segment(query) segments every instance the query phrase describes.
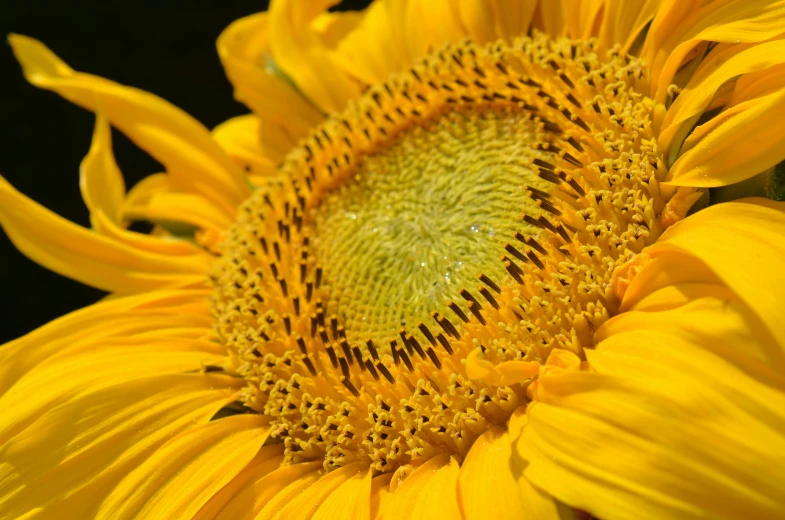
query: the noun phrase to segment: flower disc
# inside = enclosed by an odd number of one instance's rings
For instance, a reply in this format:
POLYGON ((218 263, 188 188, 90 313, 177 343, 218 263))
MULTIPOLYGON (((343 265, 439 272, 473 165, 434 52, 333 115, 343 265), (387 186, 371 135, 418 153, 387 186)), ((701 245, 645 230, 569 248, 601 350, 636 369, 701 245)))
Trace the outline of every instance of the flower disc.
POLYGON ((543 212, 524 190, 527 184, 544 190, 548 185, 532 171, 531 158, 547 159, 550 155, 535 148, 546 139, 529 116, 509 107, 487 108, 481 111, 469 109, 445 112, 422 125, 415 125, 359 162, 352 178, 325 197, 316 211, 313 238, 315 256, 323 264, 331 289, 326 312, 340 316, 350 342, 361 342, 368 338, 383 343, 397 335, 399 329, 428 320, 431 311, 445 312, 447 300, 460 300, 459 290, 476 284, 477 273, 484 272, 492 279, 505 280, 507 275, 499 256, 504 253, 504 243, 517 232, 532 233, 537 229, 520 221, 521 212, 537 215, 543 212))
POLYGON ((579 361, 591 344, 592 334, 619 306, 612 274, 661 233, 658 217, 666 206, 657 183, 665 171, 658 158, 650 124, 655 103, 637 92, 647 80, 638 61, 612 51, 600 59, 591 43, 534 36, 509 46, 499 43, 484 48, 468 43, 437 52, 406 73, 370 90, 345 112, 331 117, 285 159, 279 179, 259 189, 242 207, 237 223, 230 229, 214 279, 219 332, 248 383, 244 403, 274 421, 273 437, 284 439, 288 461, 323 460, 327 468, 364 460, 383 473, 445 453, 461 458, 491 424, 506 425, 513 411, 529 399, 527 391, 548 357, 570 356, 579 361))

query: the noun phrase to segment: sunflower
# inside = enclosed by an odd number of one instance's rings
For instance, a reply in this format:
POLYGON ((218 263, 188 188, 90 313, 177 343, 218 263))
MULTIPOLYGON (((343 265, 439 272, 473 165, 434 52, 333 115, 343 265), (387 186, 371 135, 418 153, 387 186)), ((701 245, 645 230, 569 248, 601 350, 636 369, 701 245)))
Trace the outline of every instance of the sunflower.
POLYGON ((603 519, 782 518, 785 499, 785 203, 775 202, 785 150, 785 2, 772 0, 634 1, 377 0, 364 12, 328 13, 331 1, 274 0, 269 11, 235 21, 218 39, 218 52, 238 98, 253 111, 209 131, 182 111, 151 94, 73 70, 37 40, 13 35, 9 40, 28 80, 97 114, 92 144, 81 166, 80 184, 93 229, 66 222, 0 180, 0 222, 13 243, 30 258, 59 273, 112 294, 0 348, 0 518, 573 518, 588 514, 603 519), (112 153, 110 125, 124 133, 165 167, 127 192, 112 153), (152 221, 151 234, 129 231, 129 222, 152 221))

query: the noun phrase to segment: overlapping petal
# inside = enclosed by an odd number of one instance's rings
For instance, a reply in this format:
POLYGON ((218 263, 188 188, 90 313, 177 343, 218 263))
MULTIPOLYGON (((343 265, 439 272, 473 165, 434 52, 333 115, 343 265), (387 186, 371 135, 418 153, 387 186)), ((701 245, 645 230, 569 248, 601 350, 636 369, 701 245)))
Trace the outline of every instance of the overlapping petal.
POLYGON ((149 334, 175 336, 180 338, 197 339, 208 335, 211 329, 207 299, 209 290, 174 291, 152 291, 136 295, 106 300, 61 317, 22 337, 0 347, 0 396, 6 392, 21 378, 40 364, 56 356, 62 357, 85 351, 95 344, 106 344, 112 339, 149 334))
POLYGON ((756 200, 719 205, 697 213, 668 231, 647 253, 658 259, 673 255, 696 258, 712 276, 691 282, 682 278, 664 285, 661 277, 646 276, 647 270, 661 269, 663 264, 646 263, 625 294, 625 306, 634 308, 606 322, 596 335, 597 349, 587 352, 587 363, 543 369, 537 382, 527 424, 518 443, 518 454, 529 463, 522 473, 536 485, 573 506, 587 510, 601 518, 777 518, 785 506, 785 494, 779 485, 785 454, 785 381, 783 377, 783 342, 778 291, 783 286, 778 277, 785 266, 780 228, 785 222, 782 203, 756 200))
MULTIPOLYGON (((674 226, 645 251, 646 262, 621 295, 621 314, 601 326, 585 361, 555 351, 546 367, 515 360, 494 366, 470 355, 465 364, 470 377, 499 387, 538 379, 529 389, 535 403, 515 414, 507 429, 495 426, 479 437, 462 463, 446 453, 399 474, 374 476, 363 461, 326 473, 320 461, 283 466, 282 445, 263 446, 269 432, 262 416, 244 415, 208 421, 234 395, 235 378, 200 374, 204 364, 230 366, 221 346, 206 340, 211 325, 203 291, 165 291, 107 301, 57 321, 0 349, 0 403, 7 421, 0 430, 0 515, 192 518, 569 518, 573 512, 559 501, 609 520, 640 518, 777 518, 785 507, 785 375, 785 314, 779 298, 785 279, 785 208, 759 200, 710 207, 674 226), (37 494, 42 485, 52 492, 43 502, 37 494)), ((357 98, 364 87, 408 68, 429 48, 468 37, 482 43, 524 34, 532 28, 576 38, 598 37, 599 48, 637 49, 641 33, 653 18, 642 50, 652 68, 651 95, 662 103, 656 113, 659 143, 672 167, 667 180, 676 186, 719 187, 752 177, 785 159, 783 133, 775 131, 785 106, 782 60, 785 2, 775 0, 687 2, 665 0, 560 2, 378 0, 363 14, 324 13, 333 1, 276 0, 270 12, 241 19, 223 32, 217 47, 238 98, 255 113, 227 121, 210 133, 189 117, 156 97, 72 70, 38 42, 19 36, 11 41, 29 79, 99 114, 92 149, 82 165, 82 187, 94 233, 58 218, 0 181, 0 222, 22 251, 49 268, 98 287, 123 293, 203 284, 212 257, 188 242, 132 233, 123 228, 127 219, 147 219, 174 232, 183 224, 219 235, 231 224, 237 204, 249 194, 247 179, 258 185, 268 181, 287 152, 325 116, 357 98), (166 165, 167 173, 149 177, 127 194, 111 151, 109 121, 166 165), (701 116, 712 108, 724 109, 694 129, 701 116), (673 102, 671 82, 685 87, 673 102)))
POLYGON ((24 196, 0 177, 0 223, 11 240, 19 250, 38 263, 54 271, 97 288, 124 293, 131 293, 169 286, 189 286, 202 285, 212 257, 195 248, 191 254, 176 256, 158 251, 145 250, 88 230, 58 216, 24 196))
POLYGON ((75 72, 37 40, 13 34, 9 40, 28 80, 36 86, 52 90, 78 105, 96 112, 103 112, 112 124, 166 167, 167 172, 181 189, 201 194, 229 215, 233 215, 234 209, 250 192, 240 170, 214 141, 206 128, 180 109, 151 94, 87 74, 75 72))
POLYGON ((35 512, 36 518, 93 518, 101 502, 124 476, 174 436, 196 425, 208 422, 218 409, 232 400, 241 382, 230 377, 199 374, 170 374, 157 377, 145 377, 78 394, 43 414, 20 435, 14 437, 0 447, 0 518, 16 518, 35 512))
POLYGON ((434 457, 412 471, 401 484, 391 486, 391 492, 389 497, 381 503, 379 518, 387 520, 397 518, 425 519, 429 518, 460 519, 461 515, 458 504, 457 487, 458 477, 460 470, 458 462, 448 454, 441 454, 434 457))
POLYGON ((325 113, 335 112, 343 109, 350 100, 359 97, 361 90, 359 84, 341 71, 330 51, 312 25, 313 21, 320 12, 338 2, 334 0, 315 0, 304 2, 292 0, 278 0, 270 5, 270 43, 276 63, 317 106, 325 113))
POLYGON ((458 480, 458 491, 462 519, 469 520, 492 518, 501 520, 508 519, 533 518, 547 520, 569 519, 573 517, 570 509, 559 504, 547 494, 531 485, 522 475, 525 462, 513 454, 514 445, 526 421, 525 410, 520 408, 511 420, 507 431, 497 427, 492 427, 477 439, 462 464, 458 480))
POLYGON ((256 415, 237 415, 216 420, 190 429, 173 438, 124 478, 103 503, 97 515, 96 519, 130 519, 144 517, 189 519, 194 517, 205 504, 251 462, 266 439, 269 430, 263 417, 256 415))

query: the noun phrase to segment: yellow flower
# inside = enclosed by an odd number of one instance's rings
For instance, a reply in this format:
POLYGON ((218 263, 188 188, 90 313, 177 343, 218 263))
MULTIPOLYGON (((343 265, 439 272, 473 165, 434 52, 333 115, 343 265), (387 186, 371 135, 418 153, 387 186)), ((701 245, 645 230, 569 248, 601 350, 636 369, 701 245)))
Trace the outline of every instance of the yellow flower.
POLYGON ((785 204, 758 197, 711 205, 741 192, 769 194, 785 152, 785 2, 772 0, 634 1, 377 0, 363 13, 328 13, 329 1, 274 0, 270 11, 236 21, 219 38, 218 51, 238 98, 254 112, 209 131, 179 109, 148 93, 70 69, 40 42, 17 35, 9 40, 28 80, 96 113, 93 143, 82 164, 80 184, 92 223, 91 231, 59 218, 0 180, 0 223, 21 252, 56 272, 113 293, 108 299, 57 320, 0 348, 0 518, 571 518, 583 511, 602 519, 780 518, 785 503, 785 204), (111 124, 165 166, 127 193, 110 145, 111 124), (136 219, 156 224, 149 236, 126 229, 136 219))

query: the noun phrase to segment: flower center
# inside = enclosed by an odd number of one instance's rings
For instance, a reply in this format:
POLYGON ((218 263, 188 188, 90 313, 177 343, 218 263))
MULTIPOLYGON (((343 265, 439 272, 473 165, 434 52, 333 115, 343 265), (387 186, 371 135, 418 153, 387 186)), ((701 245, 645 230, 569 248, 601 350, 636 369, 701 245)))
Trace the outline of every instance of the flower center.
POLYGON ((476 285, 478 272, 503 282, 507 274, 499 256, 504 253, 504 243, 517 232, 534 234, 538 229, 519 220, 522 212, 537 216, 545 212, 523 191, 526 185, 548 190, 548 183, 532 172, 532 158, 548 159, 551 154, 537 150, 535 145, 546 140, 530 117, 506 106, 496 109, 451 111, 406 131, 359 163, 350 179, 324 197, 316 211, 313 236, 314 254, 321 262, 330 285, 327 312, 340 317, 352 344, 369 338, 381 344, 398 335, 398 330, 429 320, 431 311, 446 312, 448 301, 461 299, 459 290, 476 285))
POLYGON ((343 114, 332 116, 286 158, 279 180, 261 188, 242 206, 236 223, 229 231, 213 276, 218 337, 232 354, 233 370, 247 380, 242 403, 272 420, 274 437, 284 440, 288 462, 323 459, 326 469, 364 460, 379 472, 393 471, 446 452, 461 458, 490 424, 505 425, 515 408, 529 401, 528 387, 552 354, 580 359, 592 344, 592 334, 619 306, 612 282, 613 273, 658 237, 665 200, 657 183, 666 173, 650 128, 655 103, 640 94, 648 80, 639 61, 610 50, 601 60, 592 41, 552 40, 537 34, 508 45, 499 43, 483 48, 468 43, 436 52, 407 72, 371 89, 343 114))

